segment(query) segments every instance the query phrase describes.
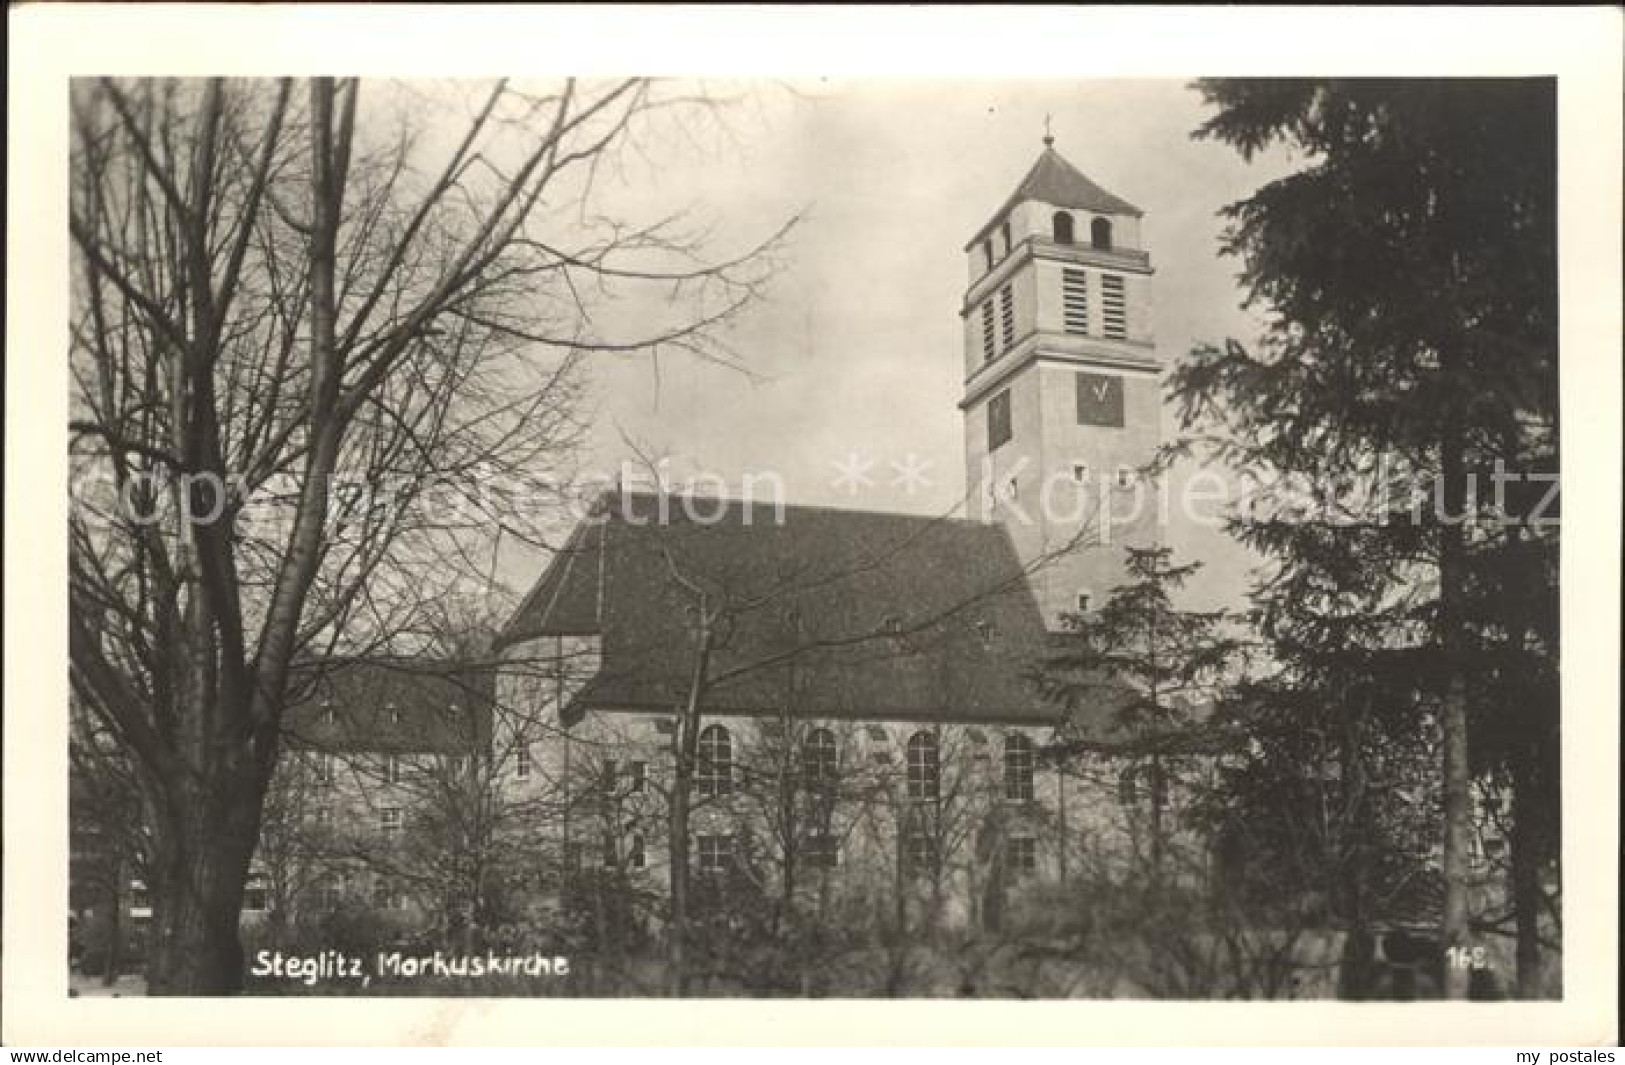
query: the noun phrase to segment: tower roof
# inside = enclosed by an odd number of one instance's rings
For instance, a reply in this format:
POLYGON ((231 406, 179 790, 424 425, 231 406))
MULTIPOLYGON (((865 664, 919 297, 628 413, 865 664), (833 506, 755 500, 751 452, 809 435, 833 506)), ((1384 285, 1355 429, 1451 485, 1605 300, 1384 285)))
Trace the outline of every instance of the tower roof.
POLYGON ((1013 193, 965 247, 967 251, 981 240, 1018 203, 1028 200, 1040 201, 1057 207, 1090 211, 1103 214, 1143 216, 1142 210, 1098 185, 1082 173, 1047 143, 1044 150, 1013 193))

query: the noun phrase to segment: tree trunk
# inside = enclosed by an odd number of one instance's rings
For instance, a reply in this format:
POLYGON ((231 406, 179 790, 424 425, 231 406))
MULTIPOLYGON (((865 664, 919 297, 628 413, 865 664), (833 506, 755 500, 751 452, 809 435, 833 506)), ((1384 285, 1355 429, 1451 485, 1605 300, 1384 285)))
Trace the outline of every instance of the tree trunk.
POLYGON ((912 816, 893 799, 893 806, 897 814, 897 828, 894 841, 893 886, 893 915, 888 955, 888 970, 884 988, 886 997, 897 998, 902 996, 907 968, 908 936, 908 913, 907 900, 909 871, 907 864, 908 833, 912 830, 912 816))
POLYGON ((1538 806, 1534 744, 1522 739, 1515 744, 1512 755, 1513 803, 1509 850, 1515 929, 1516 998, 1529 1001, 1541 997, 1542 971, 1539 918, 1544 898, 1539 876, 1541 853, 1536 811, 1538 806))
POLYGON ((667 935, 667 992, 670 997, 684 997, 688 988, 687 936, 690 905, 689 833, 691 789, 700 728, 700 711, 709 672, 712 635, 710 622, 705 617, 702 603, 700 628, 691 683, 675 736, 674 778, 669 821, 669 917, 667 935))
POLYGON ((776 941, 794 905, 800 841, 801 819, 797 816, 798 784, 795 774, 797 766, 795 738, 787 703, 786 712, 781 713, 779 724, 781 740, 778 752, 777 806, 778 830, 783 852, 783 865, 777 904, 772 918, 771 933, 776 941))
POLYGON ((794 906, 794 899, 797 883, 797 855, 798 841, 789 840, 785 854, 778 902, 773 916, 772 934, 777 937, 788 919, 794 906))
POLYGON ((112 874, 108 884, 109 890, 107 896, 108 910, 107 925, 108 939, 104 970, 102 978, 103 985, 110 987, 115 984, 122 966, 122 948, 125 864, 121 858, 115 857, 112 863, 112 874))
POLYGON ((1444 989, 1446 999, 1463 1000, 1468 997, 1471 973, 1463 959, 1463 953, 1471 953, 1468 887, 1470 848, 1472 829, 1472 799, 1466 735, 1467 721, 1465 686, 1458 672, 1450 678, 1444 705, 1444 788, 1445 828, 1443 861, 1444 899, 1442 949, 1446 951, 1444 989))
POLYGON ((244 893, 257 838, 263 787, 251 773, 237 776, 221 772, 207 789, 196 790, 167 817, 155 818, 149 888, 154 907, 147 977, 149 995, 228 995, 242 990, 245 964, 238 928, 244 893))
POLYGON ((683 997, 687 992, 686 934, 688 917, 689 864, 688 843, 690 774, 681 767, 680 754, 670 811, 669 840, 669 913, 667 935, 667 992, 670 997, 683 997))
POLYGON ((981 924, 983 931, 994 933, 1003 933, 1006 904, 1005 862, 1002 839, 1000 840, 989 867, 987 887, 984 894, 982 920, 981 924))
POLYGON ((1164 841, 1164 808, 1166 793, 1161 756, 1153 753, 1149 762, 1150 808, 1149 842, 1151 873, 1151 889, 1154 897, 1160 896, 1162 885, 1164 841))
POLYGON ((1338 883, 1331 885, 1333 897, 1338 898, 1340 914, 1346 937, 1339 982, 1339 998, 1349 1001, 1364 1001, 1372 996, 1375 972, 1374 941, 1371 925, 1369 879, 1374 866, 1373 828, 1366 799, 1368 785, 1363 743, 1365 719, 1364 707, 1347 707, 1342 715, 1338 754, 1340 803, 1346 826, 1343 838, 1328 841, 1340 859, 1335 866, 1338 883))
POLYGON ((1059 868, 1059 883, 1063 891, 1069 886, 1069 852, 1071 844, 1071 838, 1066 802, 1067 778, 1065 773, 1058 765, 1056 770, 1057 790, 1057 814, 1059 830, 1058 835, 1059 844, 1057 849, 1059 868))
POLYGON ((1468 889, 1473 803, 1468 743, 1468 697, 1466 679, 1465 574, 1464 522, 1468 520, 1465 495, 1465 469, 1458 431, 1447 426, 1441 453, 1442 511, 1438 516, 1441 539, 1439 561, 1441 648, 1444 656, 1445 682, 1441 711, 1444 824, 1443 855, 1444 898, 1440 948, 1444 951, 1444 998, 1464 1001, 1469 995, 1471 973, 1464 956, 1472 954, 1468 889))
MULTIPOLYGON (((1542 950, 1540 940, 1540 914, 1545 901, 1539 871, 1546 854, 1544 835, 1551 823, 1543 814, 1544 808, 1558 798, 1547 790, 1540 760, 1545 734, 1546 693, 1538 681, 1530 684, 1521 678, 1509 697, 1517 701, 1510 711, 1521 733, 1513 738, 1507 761, 1512 783, 1512 822, 1509 841, 1510 880, 1516 934, 1515 957, 1516 999, 1531 1000, 1542 996, 1542 950)), ((1529 549, 1515 526, 1508 531, 1503 569, 1511 578, 1508 628, 1510 661, 1519 662, 1527 652, 1530 627, 1525 607, 1545 592, 1533 578, 1533 560, 1524 554, 1529 549)))

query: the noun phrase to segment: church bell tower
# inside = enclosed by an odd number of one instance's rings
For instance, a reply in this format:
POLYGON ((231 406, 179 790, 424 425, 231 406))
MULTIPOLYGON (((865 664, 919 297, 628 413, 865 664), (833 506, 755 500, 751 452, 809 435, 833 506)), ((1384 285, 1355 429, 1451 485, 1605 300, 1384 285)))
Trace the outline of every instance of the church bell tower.
POLYGON ((1047 135, 1042 153, 1016 189, 966 246, 969 280, 963 303, 965 370, 963 400, 970 515, 1007 524, 1048 624, 1059 628, 1063 615, 1097 608, 1122 581, 1124 546, 1148 546, 1160 540, 1156 489, 1141 472, 1160 446, 1161 381, 1150 316, 1151 260, 1141 241, 1142 211, 1094 183, 1060 155, 1047 135))

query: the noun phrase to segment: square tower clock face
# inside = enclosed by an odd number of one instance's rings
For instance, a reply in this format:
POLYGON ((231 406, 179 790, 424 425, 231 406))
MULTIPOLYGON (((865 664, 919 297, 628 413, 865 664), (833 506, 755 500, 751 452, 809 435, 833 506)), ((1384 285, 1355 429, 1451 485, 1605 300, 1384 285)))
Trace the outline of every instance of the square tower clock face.
POLYGON ((1077 386, 1077 418, 1079 424, 1115 427, 1122 427, 1124 423, 1124 382, 1121 376, 1084 373, 1076 374, 1077 386))

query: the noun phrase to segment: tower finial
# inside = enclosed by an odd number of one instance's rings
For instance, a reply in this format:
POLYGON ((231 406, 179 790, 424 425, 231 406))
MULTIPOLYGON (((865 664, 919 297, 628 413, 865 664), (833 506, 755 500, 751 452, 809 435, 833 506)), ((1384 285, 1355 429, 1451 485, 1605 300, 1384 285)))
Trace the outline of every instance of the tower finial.
POLYGON ((1043 138, 1043 142, 1047 148, 1053 146, 1055 138, 1052 133, 1051 126, 1051 115, 1046 112, 1045 119, 1045 134, 1043 138))

